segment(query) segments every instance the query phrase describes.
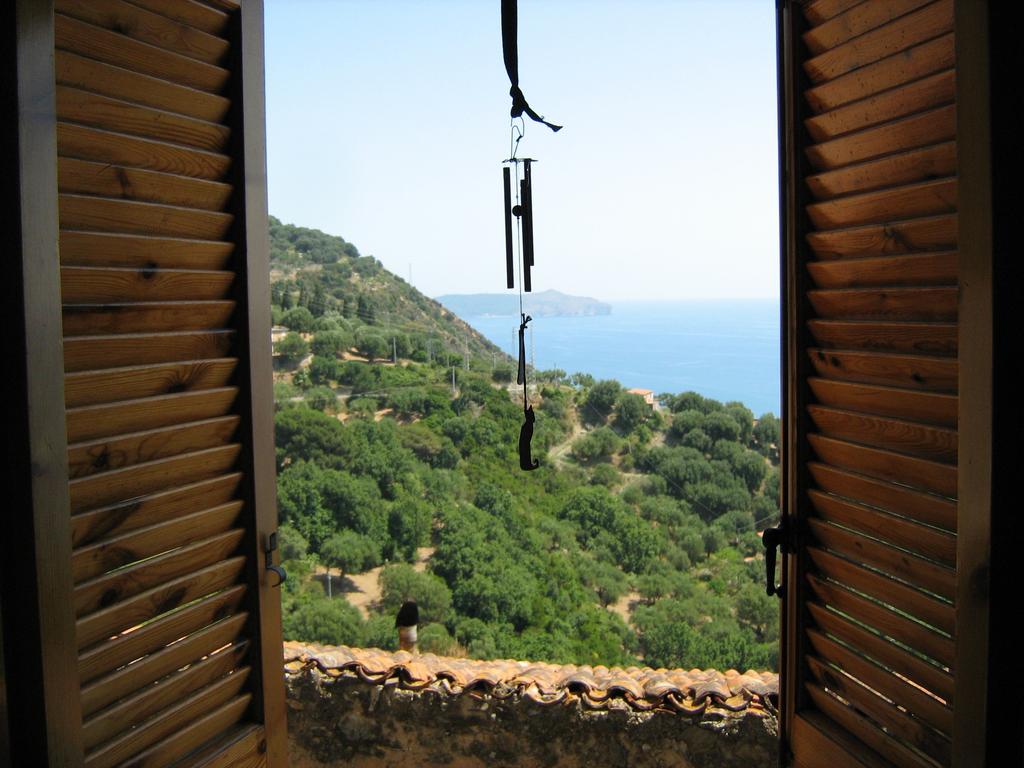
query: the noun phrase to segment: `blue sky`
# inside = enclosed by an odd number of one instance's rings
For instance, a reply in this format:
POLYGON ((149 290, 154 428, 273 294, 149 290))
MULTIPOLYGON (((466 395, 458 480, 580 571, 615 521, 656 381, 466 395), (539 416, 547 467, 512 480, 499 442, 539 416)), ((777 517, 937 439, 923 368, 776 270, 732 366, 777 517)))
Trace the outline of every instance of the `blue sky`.
MULTIPOLYGON (((529 121, 519 154, 540 159, 535 169, 536 290, 553 289, 610 300, 778 296, 774 4, 769 0, 520 0, 520 80, 527 99, 542 114, 566 127, 558 134, 529 121)), ((500 163, 509 149, 508 85, 501 54, 499 0, 266 0, 267 136, 270 212, 283 220, 341 235, 403 277, 428 294, 504 291, 500 163)))

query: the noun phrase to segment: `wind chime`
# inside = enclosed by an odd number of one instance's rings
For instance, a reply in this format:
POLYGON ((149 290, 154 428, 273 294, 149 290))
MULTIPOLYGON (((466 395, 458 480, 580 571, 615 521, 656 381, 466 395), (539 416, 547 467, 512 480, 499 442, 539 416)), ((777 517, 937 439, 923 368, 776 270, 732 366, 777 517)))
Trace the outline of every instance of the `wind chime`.
POLYGON ((512 98, 511 117, 510 157, 503 162, 503 169, 506 285, 508 289, 515 289, 515 274, 517 260, 520 268, 519 303, 521 321, 518 331, 518 360, 517 383, 523 387, 524 423, 520 432, 518 449, 521 469, 528 472, 539 467, 539 461, 531 457, 531 445, 534 428, 535 416, 528 394, 525 340, 525 332, 532 318, 525 313, 523 306, 523 293, 532 291, 531 269, 534 265, 533 197, 532 192, 532 164, 537 160, 517 157, 519 143, 525 134, 524 114, 557 132, 562 127, 547 122, 529 106, 519 86, 517 28, 517 0, 502 0, 502 33, 504 64, 511 83, 510 94, 512 98), (513 204, 513 169, 515 173, 515 204, 513 204), (513 242, 513 229, 518 237, 513 242))

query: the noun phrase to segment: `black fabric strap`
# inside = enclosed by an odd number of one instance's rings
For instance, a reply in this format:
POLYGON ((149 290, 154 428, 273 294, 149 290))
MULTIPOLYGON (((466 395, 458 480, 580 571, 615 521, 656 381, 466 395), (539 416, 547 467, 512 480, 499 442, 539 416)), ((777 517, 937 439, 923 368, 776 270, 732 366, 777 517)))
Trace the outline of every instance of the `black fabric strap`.
POLYGON ((519 86, 518 61, 518 43, 517 0, 501 0, 501 18, 504 64, 511 83, 510 94, 512 98, 511 117, 516 118, 525 114, 533 120, 542 123, 556 132, 560 130, 562 126, 547 122, 544 118, 531 108, 519 86))

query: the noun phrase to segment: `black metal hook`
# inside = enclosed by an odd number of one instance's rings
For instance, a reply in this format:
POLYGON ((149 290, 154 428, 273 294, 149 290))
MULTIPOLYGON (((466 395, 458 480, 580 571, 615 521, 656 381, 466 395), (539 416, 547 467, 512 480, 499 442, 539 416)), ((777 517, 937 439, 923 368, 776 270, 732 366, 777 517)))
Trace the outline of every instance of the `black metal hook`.
POLYGON ((782 598, 784 590, 783 585, 775 585, 775 573, 777 552, 780 548, 784 555, 790 552, 788 532, 783 522, 777 526, 765 529, 762 536, 762 542, 765 549, 766 579, 766 594, 770 596, 775 595, 782 598))
POLYGON ((277 575, 278 579, 277 583, 270 586, 274 587, 278 587, 285 582, 287 578, 287 574, 284 568, 273 563, 273 552, 277 550, 277 532, 275 531, 268 536, 265 552, 265 556, 266 560, 265 569, 277 575))

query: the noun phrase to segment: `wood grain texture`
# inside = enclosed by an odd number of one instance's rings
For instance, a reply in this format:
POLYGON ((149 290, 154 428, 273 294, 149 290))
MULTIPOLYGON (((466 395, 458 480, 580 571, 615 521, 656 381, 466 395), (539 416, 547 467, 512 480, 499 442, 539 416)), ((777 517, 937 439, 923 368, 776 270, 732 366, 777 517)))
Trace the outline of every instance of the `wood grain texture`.
POLYGON ((245 564, 245 557, 236 557, 201 569, 167 582, 78 619, 76 623, 76 637, 79 649, 86 649, 99 642, 151 620, 198 599, 237 584, 245 564))
MULTIPOLYGON (((251 669, 245 667, 219 680, 175 703, 148 721, 112 740, 98 749, 87 753, 85 763, 88 768, 113 768, 130 758, 134 757, 147 748, 180 731, 209 713, 217 711, 239 693, 251 669)), ((246 705, 252 694, 246 694, 243 698, 246 705)))
POLYGON ((951 601, 955 593, 956 575, 954 570, 888 545, 871 539, 859 532, 853 532, 812 517, 808 522, 809 529, 818 543, 829 551, 899 579, 913 586, 951 601))
POLYGON ((850 647, 876 660, 888 669, 922 687, 951 707, 953 692, 953 677, 948 671, 923 660, 917 655, 890 641, 873 631, 869 631, 839 614, 811 601, 808 608, 821 631, 836 638, 850 647))
POLYGON ((893 764, 865 746, 837 724, 812 707, 812 699, 805 693, 809 705, 793 718, 790 741, 793 753, 792 762, 793 768, 893 768, 893 764))
POLYGON ((160 647, 150 642, 138 658, 108 674, 85 685, 82 690, 83 710, 88 716, 175 671, 238 641, 249 617, 247 613, 231 613, 233 601, 240 596, 239 587, 200 603, 201 610, 186 609, 179 612, 192 623, 178 622, 182 636, 177 642, 160 647), (219 611, 225 611, 225 618, 219 618, 209 611, 212 605, 219 611), (214 617, 204 621, 209 615, 214 617))
POLYGON ((57 82, 132 103, 155 108, 202 120, 218 123, 224 120, 230 108, 230 100, 222 96, 169 82, 164 79, 99 61, 68 51, 58 49, 55 53, 57 82))
POLYGON ((241 721, 251 703, 253 696, 247 693, 238 696, 209 713, 193 720, 189 719, 189 724, 176 731, 134 758, 132 762, 133 768, 159 768, 179 764, 178 760, 205 744, 214 736, 230 733, 233 727, 241 721))
POLYGON ((60 85, 57 89, 57 113, 60 120, 146 138, 156 139, 216 152, 226 149, 231 131, 222 124, 198 120, 161 109, 140 105, 73 87, 60 85))
POLYGON ((957 354, 959 337, 956 323, 894 322, 861 320, 815 320, 808 321, 808 327, 813 337, 821 346, 838 349, 930 355, 953 357, 957 354))
POLYGON ((869 599, 839 584, 821 579, 808 572, 807 580, 814 594, 823 605, 848 615, 921 654, 936 661, 943 669, 950 670, 954 656, 954 641, 949 637, 903 615, 878 602, 869 599))
POLYGON ((222 181, 230 170, 231 160, 225 155, 158 140, 139 137, 66 122, 59 122, 57 127, 58 149, 62 157, 70 157, 126 167, 142 169, 214 181, 222 181))
POLYGON ((58 13, 55 18, 55 34, 57 47, 91 58, 178 84, 217 94, 223 91, 229 80, 230 72, 223 68, 202 62, 156 46, 129 38, 122 34, 58 13))
POLYGON ((65 339, 81 336, 92 336, 102 334, 131 334, 155 332, 179 332, 189 330, 214 330, 228 328, 236 305, 234 301, 177 301, 173 302, 148 302, 109 304, 65 304, 63 308, 63 326, 65 339))
POLYGON ((242 446, 234 444, 149 462, 73 480, 69 483, 72 514, 78 512, 143 496, 167 488, 192 483, 224 474, 234 468, 242 446))
POLYGON ((115 31, 131 40, 135 40, 200 61, 216 65, 223 63, 231 46, 227 40, 123 0, 55 0, 54 6, 56 11, 103 28, 115 31))
POLYGON ((216 240, 227 237, 233 221, 233 214, 145 202, 62 193, 59 197, 61 224, 62 228, 92 230, 129 234, 151 235, 216 240))
POLYGON ((907 49, 952 31, 953 25, 953 0, 939 0, 855 37, 803 62, 803 69, 814 84, 830 80, 888 57, 899 54, 907 49))
POLYGON ((883 287, 875 288, 819 289, 807 291, 807 297, 818 316, 824 318, 840 318, 846 320, 897 320, 955 322, 957 318, 957 301, 958 289, 954 287, 916 287, 883 287))
POLYGON ((825 436, 894 451, 935 461, 956 464, 958 439, 956 431, 905 420, 866 414, 818 405, 808 405, 808 411, 815 426, 825 436))
POLYGON ((805 154, 814 168, 820 171, 836 169, 856 163, 860 163, 889 154, 946 142, 955 138, 956 124, 956 111, 954 105, 947 105, 922 113, 918 113, 873 127, 847 134, 835 139, 806 147, 805 154))
POLYGON ((814 396, 821 404, 841 409, 893 417, 956 429, 958 414, 958 398, 952 395, 832 380, 810 376, 808 383, 814 396))
MULTIPOLYGON (((955 178, 945 178, 915 183, 846 196, 806 206, 806 210, 814 225, 823 229, 850 227, 955 212, 957 208, 957 187, 955 178)), ((950 158, 950 165, 955 170, 955 158, 950 158)), ((890 177, 887 182, 895 183, 890 177)))
POLYGON ((859 713, 867 713, 892 736, 910 744, 944 765, 948 765, 951 750, 948 737, 935 730, 895 705, 883 699, 854 678, 812 656, 807 661, 812 674, 819 685, 853 705, 859 713))
POLYGON ((244 533, 243 529, 234 529, 195 542, 81 583, 74 590, 73 602, 76 616, 80 618, 90 616, 118 602, 126 601, 147 590, 154 589, 173 580, 183 579, 236 553, 244 533))
POLYGON ((825 463, 873 478, 901 484, 924 491, 955 498, 957 490, 957 466, 873 447, 868 447, 813 433, 806 437, 814 452, 825 463))
POLYGON ((840 498, 811 488, 807 493, 816 513, 816 518, 828 523, 834 523, 899 547, 926 558, 937 561, 949 568, 956 568, 956 537, 951 533, 922 525, 914 521, 874 509, 869 506, 840 498))
MULTIPOLYGON (((809 668, 819 687, 811 685, 821 696, 835 695, 850 704, 855 711, 868 722, 867 716, 884 729, 884 733, 895 744, 906 744, 911 745, 933 759, 943 761, 939 764, 947 765, 951 751, 948 737, 932 729, 926 724, 884 699, 852 677, 814 657, 808 657, 809 668)), ((897 765, 905 765, 904 760, 897 765)))
POLYGON ((110 335, 84 336, 64 339, 64 363, 66 372, 119 368, 127 366, 179 362, 228 357, 233 353, 235 331, 231 330, 213 330, 158 333, 141 333, 110 335))
POLYGON ((956 249, 958 238, 957 216, 951 214, 921 219, 917 219, 822 232, 811 232, 807 234, 807 241, 818 258, 829 258, 863 257, 910 253, 924 251, 947 251, 956 249))
POLYGON ((863 0, 812 0, 802 5, 802 11, 805 17, 811 25, 818 25, 838 15, 861 2, 863 0))
POLYGON ((957 505, 955 501, 909 488, 840 469, 818 462, 809 462, 808 468, 813 479, 819 488, 829 493, 846 498, 854 502, 866 504, 919 522, 955 533, 957 522, 957 505))
MULTIPOLYGON (((948 635, 952 635, 955 628, 955 612, 951 605, 932 596, 868 569, 863 566, 814 546, 809 546, 807 551, 820 575, 906 614, 948 635)), ((927 630, 922 626, 922 634, 927 630)), ((911 647, 921 647, 915 643, 911 647)))
POLYGON ((955 62, 954 35, 949 33, 866 66, 830 81, 804 91, 803 95, 813 112, 824 113, 859 100, 863 100, 888 90, 953 67, 955 62))
POLYGON ((948 735, 952 728, 952 710, 939 700, 822 634, 814 629, 809 629, 808 634, 817 655, 824 660, 834 663, 854 677, 908 710, 936 729, 948 735))
POLYGON ((60 232, 60 255, 62 265, 79 266, 103 266, 154 269, 200 269, 219 270, 226 269, 230 265, 235 246, 233 242, 205 241, 188 239, 65 230, 60 232))
POLYGON ((842 135, 947 104, 953 103, 955 95, 955 70, 947 69, 936 73, 846 104, 807 118, 803 123, 813 141, 824 142, 842 135))
POLYGON ((93 749, 104 742, 141 724, 147 719, 182 699, 224 677, 241 666, 249 649, 249 642, 243 641, 222 650, 183 669, 177 670, 156 685, 146 687, 112 707, 86 720, 83 725, 83 738, 87 750, 93 749))
POLYGON ((77 443, 127 433, 179 425, 193 421, 215 418, 228 414, 238 394, 238 387, 225 387, 217 389, 178 392, 133 400, 68 409, 68 428, 69 440, 77 443))
POLYGON ((836 288, 955 285, 957 281, 957 255, 954 251, 918 254, 817 261, 807 263, 807 268, 816 286, 822 288, 836 288))
POLYGON ((807 31, 801 37, 811 55, 824 52, 863 34, 883 26, 905 14, 926 5, 931 0, 890 0, 889 2, 879 3, 873 2, 861 3, 807 31))
MULTIPOLYGON (((211 389, 223 388, 230 383, 238 362, 236 358, 219 358, 214 359, 146 366, 138 366, 65 374, 65 403, 68 408, 106 404, 117 401, 211 389)), ((108 433, 104 430, 89 433, 80 431, 77 424, 75 434, 77 439, 88 439, 85 434, 96 436, 108 433)), ((75 411, 76 420, 82 412, 75 411)), ((144 420, 139 423, 151 423, 144 420)))
POLYGON ((211 211, 221 211, 226 207, 233 192, 232 185, 177 175, 63 157, 58 162, 59 190, 64 193, 82 194, 195 208, 211 211))
MULTIPOLYGON (((846 166, 835 170, 808 176, 805 183, 817 200, 829 200, 845 195, 870 192, 895 186, 954 176, 956 172, 956 142, 944 142, 846 166)), ((906 200, 897 198, 893 204, 904 205, 897 216, 895 209, 879 221, 908 218, 915 209, 906 205, 906 200)), ((815 220, 816 226, 824 226, 821 222, 835 221, 826 216, 819 221, 815 220)), ((840 209, 839 213, 849 219, 849 213, 840 209)), ((929 215, 940 211, 924 209, 929 215)), ((873 223, 868 219, 859 223, 873 223)))
POLYGON ((229 530, 237 520, 243 505, 242 500, 233 500, 201 511, 183 515, 79 547, 72 553, 72 575, 77 584, 109 571, 121 568, 133 562, 151 557, 167 550, 169 546, 185 546, 229 530))
POLYGON ((240 417, 235 414, 212 419, 202 420, 70 445, 68 449, 69 472, 71 477, 78 478, 101 472, 222 445, 229 443, 238 431, 240 417))
POLYGON ((212 35, 223 36, 228 32, 229 16, 222 10, 216 9, 195 0, 130 0, 133 4, 208 33, 212 35))
POLYGON ((183 485, 74 515, 71 520, 73 546, 80 547, 153 525, 174 520, 234 500, 242 477, 241 473, 236 472, 183 485))
MULTIPOLYGON (((813 702, 820 711, 801 716, 801 722, 814 722, 815 726, 804 726, 805 730, 800 733, 805 740, 811 733, 831 726, 845 737, 840 746, 831 741, 826 751, 818 756, 812 765, 825 767, 833 765, 837 755, 846 749, 866 766, 873 768, 894 768, 936 768, 935 763, 908 748, 904 743, 879 728, 876 723, 816 685, 808 683, 806 688, 813 702)), ((814 742, 817 747, 826 747, 821 742, 814 742)))
POLYGON ((818 375, 828 378, 861 383, 911 388, 927 391, 956 393, 959 363, 956 359, 915 355, 908 355, 809 348, 807 352, 818 375))
POLYGON ((229 298, 236 274, 230 271, 181 270, 153 269, 133 269, 106 267, 61 267, 62 300, 66 304, 178 301, 200 301, 223 300, 229 298))
POLYGON ((266 730, 261 724, 245 723, 234 727, 215 743, 190 754, 189 758, 197 768, 267 768, 267 756, 263 748, 266 738, 266 730))

